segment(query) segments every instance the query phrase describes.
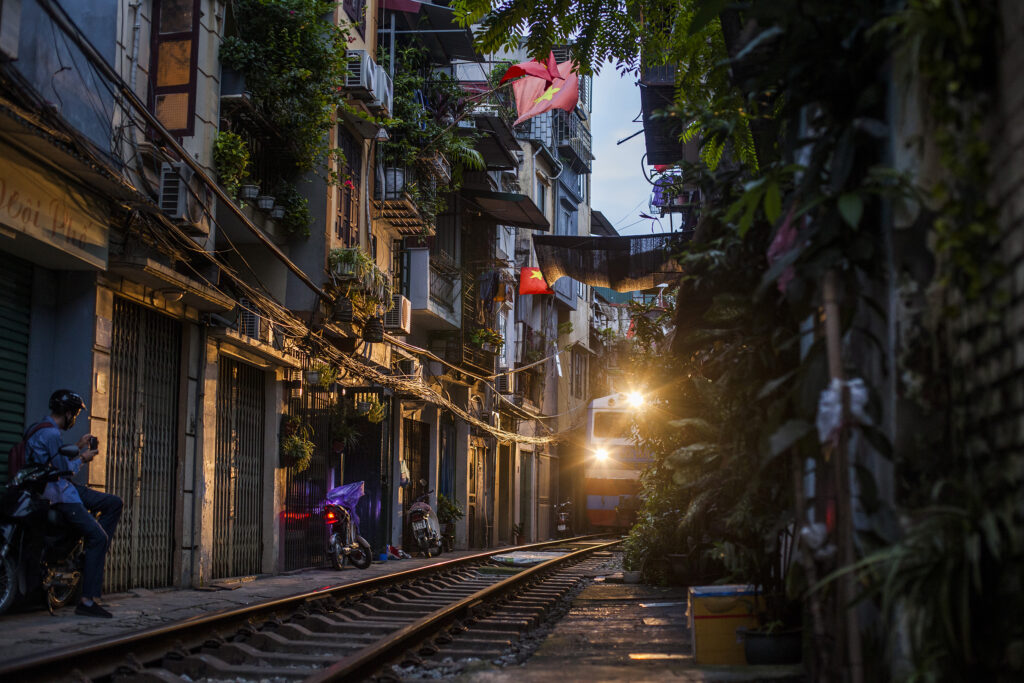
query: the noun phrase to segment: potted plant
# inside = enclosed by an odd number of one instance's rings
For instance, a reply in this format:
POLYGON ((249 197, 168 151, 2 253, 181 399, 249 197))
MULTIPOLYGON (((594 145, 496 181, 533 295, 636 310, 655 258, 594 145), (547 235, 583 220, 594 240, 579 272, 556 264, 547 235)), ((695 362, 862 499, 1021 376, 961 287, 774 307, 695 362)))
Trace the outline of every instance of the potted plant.
POLYGON ((498 348, 504 345, 504 340, 500 333, 493 329, 486 327, 474 329, 470 334, 469 339, 475 346, 488 351, 498 348))
POLYGON ((275 197, 270 195, 261 195, 256 198, 257 207, 261 210, 269 211, 273 208, 275 201, 275 197))
POLYGON ((315 446, 312 440, 313 432, 311 427, 296 417, 285 415, 282 421, 280 444, 280 451, 282 466, 291 467, 297 472, 301 472, 309 468, 315 446))
POLYGON ((363 341, 369 343, 379 343, 383 342, 384 330, 382 318, 375 316, 368 319, 364 325, 362 335, 363 341))
POLYGON ((456 523, 464 517, 465 512, 458 500, 454 498, 449 498, 440 492, 437 497, 438 507, 437 513, 439 524, 443 527, 442 543, 445 547, 444 549, 449 551, 454 548, 455 530, 456 523))
POLYGON ((338 368, 325 363, 315 363, 311 369, 305 373, 306 383, 321 388, 326 388, 336 380, 338 376, 338 368))
POLYGON ((259 196, 260 188, 259 184, 242 184, 240 187, 239 197, 244 200, 254 200, 259 196))
POLYGON ((370 408, 366 414, 366 419, 371 423, 378 424, 384 420, 386 416, 386 405, 375 397, 370 400, 370 408))
POLYGON ((340 248, 332 249, 328 255, 328 264, 331 272, 339 279, 346 280, 362 279, 374 264, 367 254, 362 250, 356 247, 350 248, 340 248))
POLYGON ((280 219, 284 217, 285 213, 285 207, 278 204, 275 204, 270 212, 270 217, 274 219, 280 219))
POLYGON ((623 582, 627 584, 638 584, 641 580, 640 564, 638 558, 634 555, 624 555, 623 562, 623 582))
POLYGON ((351 323, 353 319, 353 306, 352 302, 348 297, 340 296, 334 301, 333 314, 333 318, 336 323, 351 323))
POLYGON ((348 410, 344 402, 340 402, 335 405, 331 415, 330 426, 330 435, 332 443, 332 449, 335 454, 340 454, 356 446, 359 442, 360 432, 356 423, 349 418, 348 410))
POLYGON ((231 196, 235 196, 238 192, 241 184, 248 176, 250 161, 250 153, 246 141, 240 136, 232 131, 222 130, 215 135, 213 143, 213 160, 218 179, 226 192, 231 196))

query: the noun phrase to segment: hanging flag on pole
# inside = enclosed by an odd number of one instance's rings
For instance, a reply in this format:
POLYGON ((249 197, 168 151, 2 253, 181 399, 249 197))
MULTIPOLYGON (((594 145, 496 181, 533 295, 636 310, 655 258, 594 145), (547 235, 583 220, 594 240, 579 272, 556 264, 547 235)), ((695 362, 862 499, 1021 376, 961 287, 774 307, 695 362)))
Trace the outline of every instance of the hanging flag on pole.
POLYGON ((573 110, 579 99, 579 81, 574 62, 568 61, 555 65, 553 54, 548 57, 547 65, 536 61, 522 63, 510 67, 503 80, 519 76, 524 76, 512 84, 518 115, 514 125, 552 109, 573 110))
POLYGON ((540 269, 535 267, 521 267, 519 295, 546 294, 553 294, 554 292, 548 286, 544 278, 540 269))

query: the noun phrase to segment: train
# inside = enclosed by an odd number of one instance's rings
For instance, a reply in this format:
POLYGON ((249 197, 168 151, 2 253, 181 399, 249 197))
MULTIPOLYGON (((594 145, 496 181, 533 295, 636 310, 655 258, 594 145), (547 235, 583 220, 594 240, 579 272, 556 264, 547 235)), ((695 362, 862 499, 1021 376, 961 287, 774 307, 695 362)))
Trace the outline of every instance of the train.
POLYGON ((621 392, 595 399, 589 404, 587 413, 584 461, 584 490, 586 501, 586 519, 590 528, 594 530, 628 529, 632 525, 636 515, 641 473, 652 458, 634 443, 632 435, 633 413, 643 407, 644 399, 639 392, 621 392))

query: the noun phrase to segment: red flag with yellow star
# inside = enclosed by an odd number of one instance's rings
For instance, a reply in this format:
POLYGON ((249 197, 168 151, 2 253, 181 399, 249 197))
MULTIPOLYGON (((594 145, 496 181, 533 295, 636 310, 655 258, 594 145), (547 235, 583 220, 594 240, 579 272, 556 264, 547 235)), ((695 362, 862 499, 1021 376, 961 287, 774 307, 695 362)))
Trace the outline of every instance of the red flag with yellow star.
POLYGON ((575 63, 570 60, 557 65, 559 76, 550 81, 529 73, 512 84, 519 116, 514 125, 552 109, 573 110, 579 100, 579 85, 578 74, 574 73, 575 63))
POLYGON ((519 291, 519 295, 545 294, 553 294, 554 292, 548 286, 541 272, 540 268, 532 267, 523 267, 521 270, 519 291))

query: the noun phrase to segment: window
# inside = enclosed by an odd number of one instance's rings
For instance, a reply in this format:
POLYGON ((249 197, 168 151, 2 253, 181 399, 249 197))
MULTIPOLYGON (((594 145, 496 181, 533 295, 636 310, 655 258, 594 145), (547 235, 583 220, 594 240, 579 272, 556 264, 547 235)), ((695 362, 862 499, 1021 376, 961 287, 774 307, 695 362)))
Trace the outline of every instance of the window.
POLYGON ((582 299, 586 300, 587 296, 587 285, 581 282, 577 282, 578 288, 578 296, 582 299))
POLYGON ((194 134, 194 124, 196 80, 197 35, 199 15, 198 0, 158 0, 154 9, 151 61, 152 87, 152 109, 158 119, 171 133, 182 136, 194 134))
POLYGON ((546 214, 546 192, 547 188, 545 182, 538 177, 536 180, 536 203, 542 214, 546 214))
MULTIPOLYGON (((502 367, 509 367, 508 360, 508 347, 509 347, 507 331, 507 325, 508 315, 506 310, 500 310, 497 316, 497 330, 507 342, 500 347, 498 357, 498 365, 502 367)), ((504 284, 498 285, 504 287, 504 284)))
POLYGON ((594 417, 593 436, 599 438, 614 438, 625 439, 631 437, 631 419, 629 414, 625 412, 615 412, 601 411, 594 413, 594 417))
POLYGON ((577 349, 574 349, 571 357, 572 369, 572 393, 575 398, 583 398, 585 395, 586 369, 586 358, 583 353, 577 349))
POLYGON ((358 224, 360 188, 359 187, 360 171, 362 164, 362 147, 347 130, 338 126, 338 147, 344 156, 344 161, 339 162, 339 173, 343 178, 338 187, 337 217, 335 231, 336 236, 345 247, 359 246, 358 224))

